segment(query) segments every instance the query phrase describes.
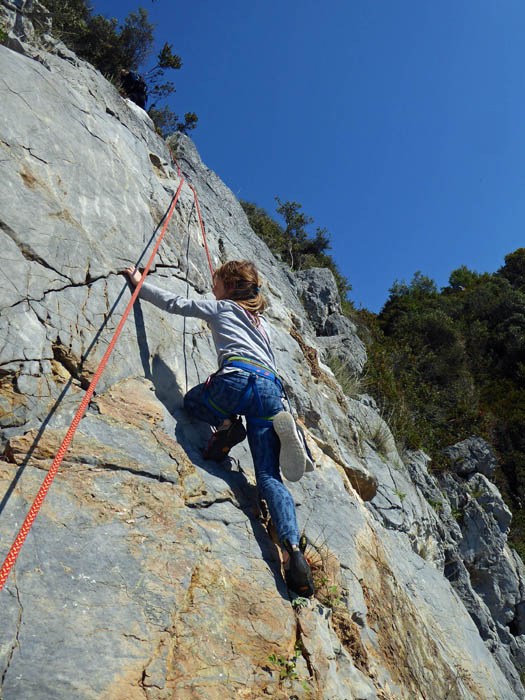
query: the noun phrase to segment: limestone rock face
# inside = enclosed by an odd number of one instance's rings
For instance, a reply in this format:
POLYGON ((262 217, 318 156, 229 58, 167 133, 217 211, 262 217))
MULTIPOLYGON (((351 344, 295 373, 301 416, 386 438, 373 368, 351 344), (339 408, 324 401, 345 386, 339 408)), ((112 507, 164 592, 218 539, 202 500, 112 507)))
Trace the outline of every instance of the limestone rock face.
POLYGON ((332 272, 327 268, 312 268, 305 270, 299 271, 295 273, 295 278, 298 284, 301 294, 304 298, 304 305, 316 330, 321 334, 329 317, 333 314, 340 312, 340 307, 339 296, 332 272))
POLYGON ((24 50, 31 52, 31 46, 21 44, 20 41, 26 41, 34 42, 36 38, 36 28, 40 33, 51 30, 51 22, 49 13, 45 7, 37 0, 2 0, 1 5, 1 18, 3 27, 8 33, 7 45, 13 44, 13 48, 24 50))
POLYGON ((341 312, 341 304, 335 279, 332 272, 327 268, 311 268, 296 272, 294 276, 298 291, 308 317, 314 328, 316 335, 316 344, 326 362, 334 359, 348 371, 358 376, 362 371, 367 359, 365 346, 357 334, 356 326, 345 316, 341 312))
MULTIPOLYGON (((242 256, 256 261, 264 277, 276 357, 292 403, 305 429, 318 468, 291 487, 318 589, 311 602, 289 598, 265 513, 257 497, 250 454, 245 443, 237 446, 223 465, 201 458, 210 429, 186 418, 182 408, 183 393, 217 368, 208 328, 199 320, 165 315, 145 302, 137 301, 0 597, 0 672, 2 700, 224 700, 233 699, 406 700, 456 698, 509 700, 525 696, 507 649, 518 644, 524 628, 523 565, 504 545, 508 516, 488 482, 476 482, 472 521, 501 529, 493 544, 500 558, 483 557, 470 530, 464 532, 445 502, 439 515, 425 497, 428 488, 437 501, 441 487, 427 474, 422 453, 413 457, 413 469, 401 460, 390 432, 369 398, 348 398, 320 358, 324 351, 310 315, 303 309, 294 277, 253 233, 233 193, 202 162, 193 143, 183 135, 171 140, 186 182, 150 274, 156 284, 194 299, 210 293, 210 277, 190 183, 197 189, 213 265, 242 256), (461 601, 447 575, 447 553, 464 541, 465 583, 478 609, 461 601), (491 566, 496 578, 477 589, 468 577, 469 561, 491 566), (484 628, 475 616, 484 610, 484 628)), ((0 129, 0 251, 3 280, 0 304, 0 543, 4 558, 43 480, 131 295, 121 270, 144 261, 180 180, 166 144, 158 137, 147 114, 122 98, 98 72, 49 39, 45 51, 18 37, 17 52, 0 45, 0 73, 4 88, 0 129)), ((1 1, 16 17, 21 6, 1 1)))
MULTIPOLYGON (((463 478, 455 473, 443 473, 437 478, 430 476, 426 468, 429 459, 420 451, 407 454, 405 460, 412 482, 434 512, 431 517, 419 517, 419 536, 412 539, 415 551, 425 549, 432 554, 436 567, 443 572, 459 595, 479 630, 480 634, 515 687, 517 694, 521 693, 519 674, 525 655, 525 640, 521 610, 524 587, 523 564, 517 555, 507 546, 507 535, 512 515, 495 486, 479 472, 485 465, 488 445, 480 439, 471 439, 487 447, 479 451, 479 460, 474 459, 470 450, 471 472, 463 478), (425 538, 420 537, 424 521, 425 538)), ((445 450, 450 454, 461 452, 464 448, 464 441, 445 450)))
POLYGON ((493 475, 497 465, 497 459, 490 445, 484 439, 477 437, 471 437, 443 450, 443 454, 451 461, 450 470, 461 476, 466 476, 475 472, 478 472, 489 478, 493 475))

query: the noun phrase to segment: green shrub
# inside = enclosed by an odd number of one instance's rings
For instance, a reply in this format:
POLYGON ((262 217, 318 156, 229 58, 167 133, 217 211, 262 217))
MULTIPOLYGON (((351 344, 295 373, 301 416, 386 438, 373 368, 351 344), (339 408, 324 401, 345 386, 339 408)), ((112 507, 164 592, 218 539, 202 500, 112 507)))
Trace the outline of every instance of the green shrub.
POLYGON ((6 21, 0 19, 0 44, 3 44, 7 38, 8 34, 8 25, 6 21))
MULTIPOLYGON (((417 272, 411 283, 396 282, 390 290, 390 297, 378 315, 360 309, 355 314, 370 331, 362 336, 366 341, 368 357, 366 366, 367 390, 375 399, 383 415, 390 415, 388 422, 397 444, 412 448, 424 448, 432 459, 430 470, 437 472, 450 469, 450 462, 442 455, 442 449, 472 435, 484 437, 495 449, 500 461, 494 479, 513 515, 509 540, 521 555, 525 554, 525 516, 521 506, 525 488, 525 322, 525 247, 506 256, 504 266, 495 274, 471 272, 465 265, 451 273, 448 286, 438 291, 433 281, 417 272)), ((454 516, 460 520, 463 514, 456 510, 454 516)))
POLYGON ((454 518, 459 521, 463 520, 464 515, 464 511, 452 505, 451 509, 451 513, 454 518))
POLYGON ((394 488, 394 493, 397 495, 401 503, 402 504, 407 494, 402 492, 401 492, 396 488, 395 490, 394 488))
POLYGON ((298 675, 296 671, 296 661, 301 652, 299 652, 289 659, 281 655, 277 655, 274 653, 268 656, 268 660, 278 671, 280 680, 289 679, 293 680, 298 679, 298 675))
POLYGON ((353 303, 348 299, 347 294, 351 289, 351 284, 341 273, 333 258, 326 251, 330 249, 329 234, 326 228, 317 227, 313 236, 307 231, 307 227, 314 223, 313 219, 301 211, 302 205, 296 202, 290 201, 283 202, 276 196, 277 205, 276 212, 281 215, 284 222, 284 226, 274 219, 263 209, 259 207, 254 203, 240 200, 242 206, 254 231, 268 246, 274 255, 288 264, 291 269, 295 270, 308 269, 312 267, 330 268, 334 276, 339 293, 344 314, 353 311, 353 303))
MULTIPOLYGON (((134 71, 139 70, 146 62, 153 52, 154 40, 154 25, 148 21, 148 12, 143 8, 130 12, 121 25, 115 18, 107 18, 100 14, 94 14, 88 0, 43 0, 43 3, 50 12, 52 21, 52 32, 80 57, 92 64, 109 80, 118 87, 120 83, 120 72, 123 68, 134 71)), ((184 121, 179 121, 179 117, 167 105, 159 106, 159 101, 168 97, 176 90, 172 82, 164 80, 165 71, 172 69, 178 70, 183 65, 180 57, 173 53, 172 45, 165 43, 158 54, 156 64, 143 76, 147 84, 149 98, 151 102, 148 112, 161 135, 165 136, 177 130, 186 132, 196 127, 198 119, 194 113, 186 112, 184 121)))

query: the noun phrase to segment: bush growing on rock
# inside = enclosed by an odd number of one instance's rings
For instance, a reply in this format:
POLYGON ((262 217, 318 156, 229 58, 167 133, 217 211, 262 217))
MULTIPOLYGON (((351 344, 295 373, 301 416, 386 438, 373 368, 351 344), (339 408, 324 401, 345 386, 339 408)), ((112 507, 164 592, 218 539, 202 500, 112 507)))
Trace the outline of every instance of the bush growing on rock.
MULTIPOLYGON (((128 14, 121 25, 113 18, 109 19, 100 14, 94 14, 88 0, 73 0, 65 3, 58 0, 42 0, 51 15, 53 34, 59 38, 80 57, 91 63, 107 78, 117 86, 119 82, 120 71, 124 68, 135 71, 142 67, 153 52, 154 36, 154 25, 149 22, 147 10, 141 8, 128 14)), ((176 131, 188 132, 196 127, 198 119, 196 113, 186 112, 183 122, 168 105, 159 106, 159 100, 165 99, 175 91, 173 83, 169 81, 164 82, 165 71, 172 69, 179 70, 182 66, 182 59, 174 53, 172 45, 165 42, 158 55, 156 64, 144 76, 147 84, 149 97, 152 102, 148 111, 160 134, 165 137, 176 131)))
POLYGON ((301 270, 316 267, 327 268, 331 270, 335 278, 340 297, 343 312, 350 316, 354 308, 353 304, 347 296, 352 287, 347 278, 342 275, 332 256, 326 252, 330 247, 329 234, 326 228, 317 227, 313 238, 305 228, 314 223, 313 219, 301 211, 302 205, 296 202, 282 201, 276 197, 278 205, 276 212, 281 215, 285 224, 285 228, 262 208, 251 202, 239 200, 246 214, 250 225, 254 231, 268 246, 274 255, 288 264, 292 270, 301 270))
POLYGON ((451 273, 448 286, 438 291, 433 281, 417 272, 411 283, 396 282, 390 290, 390 297, 378 315, 360 311, 373 337, 367 341, 368 362, 366 366, 369 393, 373 395, 382 411, 397 407, 397 417, 390 426, 398 442, 413 448, 423 446, 432 456, 434 469, 447 469, 440 450, 474 434, 483 437, 494 446, 499 457, 495 480, 514 513, 510 540, 521 555, 525 554, 525 519, 522 499, 525 492, 525 316, 525 249, 521 248, 506 257, 504 266, 494 274, 472 272, 465 265, 451 273))

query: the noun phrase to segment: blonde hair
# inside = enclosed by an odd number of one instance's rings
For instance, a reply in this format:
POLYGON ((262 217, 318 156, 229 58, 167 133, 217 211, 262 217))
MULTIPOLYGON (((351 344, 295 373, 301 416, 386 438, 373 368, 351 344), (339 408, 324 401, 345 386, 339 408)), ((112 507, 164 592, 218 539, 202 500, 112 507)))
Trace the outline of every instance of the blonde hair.
POLYGON ((223 283, 225 289, 226 297, 236 302, 245 309, 254 314, 262 314, 267 307, 267 301, 263 296, 260 289, 262 282, 256 267, 253 263, 247 260, 234 260, 226 263, 217 269, 214 274, 214 278, 219 278, 223 283))

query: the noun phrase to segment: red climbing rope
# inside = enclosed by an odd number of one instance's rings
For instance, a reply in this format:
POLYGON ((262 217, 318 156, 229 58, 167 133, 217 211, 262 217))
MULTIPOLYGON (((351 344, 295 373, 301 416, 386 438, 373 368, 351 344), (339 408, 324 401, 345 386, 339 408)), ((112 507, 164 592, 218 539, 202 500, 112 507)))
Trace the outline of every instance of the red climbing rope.
POLYGON ((202 219, 198 200, 197 196, 196 191, 190 183, 189 186, 193 193, 196 205, 199 220, 203 237, 206 252, 210 269, 212 280, 213 280, 214 273, 212 265, 209 251, 206 238, 205 231, 202 219))
POLYGON ((2 589, 27 535, 46 496, 50 486, 57 472, 77 428, 84 414, 105 366, 120 334, 131 309, 140 291, 141 287, 154 259, 166 230, 179 196, 184 180, 181 179, 178 189, 173 199, 160 235, 140 280, 137 285, 133 294, 91 382, 76 413, 49 471, 9 552, 0 571, 0 591, 2 589))
MULTIPOLYGON (((188 183, 190 188, 193 193, 196 205, 199 220, 206 252, 211 275, 213 281, 214 272, 209 251, 204 227, 201 215, 200 208, 195 188, 190 184, 188 183)), ((178 163, 169 144, 166 142, 169 151, 172 159, 176 166, 178 171, 178 175, 180 176, 181 171, 178 163)))
POLYGON ((171 157, 177 168, 177 174, 179 178, 181 175, 181 170, 179 165, 168 142, 165 142, 168 149, 170 153, 171 157))

